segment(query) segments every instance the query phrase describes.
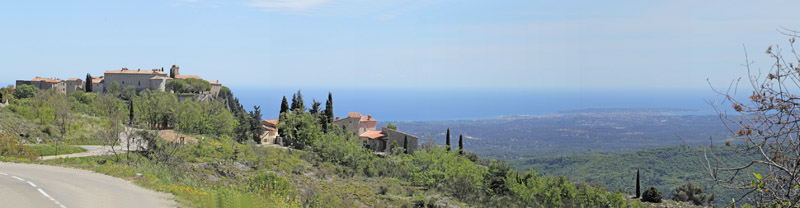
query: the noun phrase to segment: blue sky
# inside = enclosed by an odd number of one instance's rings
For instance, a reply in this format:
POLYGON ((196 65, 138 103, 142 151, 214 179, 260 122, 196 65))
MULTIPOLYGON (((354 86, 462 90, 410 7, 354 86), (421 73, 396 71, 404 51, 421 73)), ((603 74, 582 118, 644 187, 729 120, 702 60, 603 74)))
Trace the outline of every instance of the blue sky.
POLYGON ((87 72, 96 75, 123 67, 147 69, 180 65, 183 74, 195 74, 234 87, 333 88, 369 86, 374 88, 501 89, 545 90, 553 89, 708 89, 707 77, 716 85, 724 85, 745 72, 740 64, 744 63, 743 43, 757 66, 768 69, 770 61, 763 52, 769 44, 787 44, 789 38, 775 31, 781 26, 800 30, 800 3, 796 1, 521 1, 333 0, 271 0, 77 1, 11 1, 0 6, 0 60, 1 84, 12 84, 15 79, 29 79, 35 76, 70 78, 83 78, 87 72))

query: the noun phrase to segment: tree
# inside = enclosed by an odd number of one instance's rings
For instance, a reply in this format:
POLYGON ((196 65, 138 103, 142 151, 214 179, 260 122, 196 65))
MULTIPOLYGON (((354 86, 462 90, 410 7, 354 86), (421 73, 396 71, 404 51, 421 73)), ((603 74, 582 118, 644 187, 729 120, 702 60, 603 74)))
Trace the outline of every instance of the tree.
POLYGON ((791 54, 784 57, 782 48, 777 45, 767 47, 766 53, 773 61, 771 67, 762 68, 767 70, 753 70, 745 48, 745 60, 746 78, 734 80, 726 89, 719 89, 712 86, 712 90, 718 94, 712 105, 735 141, 742 145, 732 145, 735 153, 754 158, 745 164, 732 164, 719 161, 713 141, 708 148, 708 155, 703 156, 704 153, 695 153, 700 164, 716 183, 731 189, 740 189, 747 193, 742 198, 747 198, 758 207, 778 204, 788 208, 800 205, 800 194, 795 187, 800 187, 800 160, 800 146, 797 142, 797 134, 800 130, 800 103, 798 101, 800 80, 796 79, 800 74, 800 56, 795 50, 795 41, 798 36, 798 31, 784 29, 780 32, 790 37, 789 42, 791 54), (742 95, 737 92, 745 92, 746 99, 741 99, 742 95))
POLYGON ((133 99, 132 99, 130 100, 129 101, 129 125, 133 125, 134 119, 134 110, 133 99))
POLYGON ((320 107, 321 103, 317 102, 316 100, 312 99, 312 107, 313 108, 309 109, 309 113, 310 113, 315 116, 319 116, 318 115, 320 112, 320 107))
POLYGON ((92 76, 88 73, 87 72, 85 86, 84 88, 86 92, 93 92, 93 80, 92 76))
POLYGON ((459 154, 463 155, 463 135, 459 135, 459 143, 458 141, 459 147, 459 154))
POLYGON ((329 92, 328 97, 326 101, 325 111, 325 115, 327 119, 327 123, 331 123, 333 122, 335 117, 334 118, 333 107, 332 94, 333 93, 329 92))
POLYGON ((305 111, 305 108, 301 91, 299 89, 295 95, 294 93, 292 104, 292 111, 305 111))
POLYGON ((388 123, 386 127, 386 128, 390 129, 397 130, 397 126, 391 123, 388 123))
POLYGON ((279 114, 281 114, 285 113, 289 111, 289 106, 287 102, 287 100, 285 96, 284 95, 280 106, 280 110, 279 114))
POLYGON ((262 143, 261 142, 261 136, 265 131, 265 130, 261 123, 262 117, 260 106, 254 106, 254 111, 251 112, 251 125, 252 139, 258 144, 262 143))
POLYGON ((661 203, 662 201, 662 197, 660 193, 656 188, 651 186, 651 187, 644 191, 644 192, 642 196, 641 201, 646 202, 657 203, 661 203))
POLYGON ((201 79, 189 78, 183 80, 186 84, 188 88, 188 91, 192 93, 200 93, 204 92, 209 91, 211 87, 209 82, 201 79))
POLYGON ((167 91, 171 91, 175 93, 184 93, 188 92, 188 88, 186 82, 182 80, 175 79, 168 81, 165 86, 166 90, 167 91))
POLYGON ((450 150, 451 145, 450 144, 450 130, 448 127, 446 134, 446 149, 448 153, 450 150))
POLYGON ((107 95, 108 94, 115 95, 120 93, 121 92, 121 88, 119 83, 116 81, 112 81, 114 82, 110 83, 106 90, 107 95))
POLYGON ((34 86, 30 85, 20 85, 15 89, 14 96, 19 99, 30 98, 35 97, 36 95, 39 91, 39 89, 34 86))
POLYGON ((638 169, 637 168, 636 181, 636 193, 635 198, 639 198, 641 197, 640 186, 640 173, 638 169))
POLYGON ((709 195, 703 193, 703 185, 695 184, 689 181, 688 183, 680 186, 675 189, 673 195, 672 199, 675 201, 687 202, 691 202, 695 205, 700 206, 711 206, 712 201, 714 200, 715 196, 714 194, 709 195))
POLYGON ((408 154, 408 135, 404 135, 404 139, 403 146, 405 154, 408 154))

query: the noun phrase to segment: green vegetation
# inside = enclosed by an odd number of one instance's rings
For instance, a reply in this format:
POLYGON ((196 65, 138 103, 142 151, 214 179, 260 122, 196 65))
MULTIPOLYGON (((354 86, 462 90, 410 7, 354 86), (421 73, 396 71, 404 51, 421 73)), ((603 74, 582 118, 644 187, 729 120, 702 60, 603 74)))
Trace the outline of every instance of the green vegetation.
MULTIPOLYGON (((641 170, 641 187, 648 187, 653 186, 660 190, 674 190, 690 181, 697 182, 707 193, 714 194, 716 199, 713 203, 718 206, 724 206, 730 203, 730 199, 734 198, 738 200, 745 192, 733 189, 729 189, 716 185, 708 179, 708 173, 699 163, 694 151, 698 152, 702 156, 705 147, 698 147, 688 148, 684 146, 675 146, 673 147, 659 148, 619 154, 587 154, 539 157, 509 161, 510 166, 518 170, 535 169, 546 175, 564 175, 574 180, 585 181, 592 184, 600 184, 610 190, 619 190, 633 195, 636 187, 636 175, 637 169, 641 170)), ((735 166, 748 163, 752 158, 743 156, 733 151, 734 147, 715 147, 717 157, 728 165, 735 166)), ((754 166, 749 169, 743 170, 751 173, 762 172, 763 166, 754 166)), ((667 192, 666 198, 671 198, 672 193, 667 192)))
POLYGON ((711 206, 712 202, 715 198, 715 194, 703 194, 703 187, 697 184, 690 182, 676 188, 673 194, 672 198, 674 201, 689 202, 693 203, 694 205, 703 206, 711 206))
POLYGON ((651 187, 647 189, 643 193, 641 201, 646 202, 656 203, 660 203, 662 202, 662 198, 660 193, 655 187, 651 187))
POLYGON ((3 157, 28 158, 23 161, 38 157, 35 151, 17 141, 36 143, 38 137, 46 142, 55 136, 63 137, 66 144, 74 143, 82 132, 89 132, 106 144, 113 144, 125 123, 142 128, 134 133, 149 144, 147 151, 114 155, 50 160, 42 163, 82 168, 130 180, 141 186, 174 194, 181 205, 193 207, 441 207, 452 205, 486 207, 643 207, 639 200, 629 200, 621 191, 607 192, 602 186, 570 181, 564 176, 544 176, 532 170, 522 172, 512 169, 504 162, 484 160, 469 151, 460 154, 440 146, 425 146, 411 154, 396 151, 380 157, 364 147, 355 135, 337 129, 326 114, 327 109, 307 112, 299 92, 293 98, 292 108, 282 113, 279 125, 293 148, 261 147, 248 138, 258 134, 260 111, 258 107, 247 114, 226 87, 214 101, 200 102, 189 99, 179 103, 174 94, 147 90, 129 97, 112 94, 73 93, 69 96, 60 96, 52 92, 40 93, 34 97, 15 100, 11 106, 1 109, 3 130, 22 136, 5 139, 3 157), (196 143, 174 144, 159 138, 155 130, 166 128, 176 129, 199 138, 196 143), (28 133, 22 129, 34 129, 28 133))
POLYGON ((34 97, 39 91, 39 89, 31 85, 22 85, 18 87, 17 87, 14 93, 14 96, 19 99, 28 98, 34 97))
POLYGON ((36 152, 40 156, 47 156, 56 155, 69 154, 85 152, 88 150, 80 147, 69 145, 57 144, 59 145, 49 144, 42 144, 38 145, 29 145, 25 147, 32 150, 36 152))

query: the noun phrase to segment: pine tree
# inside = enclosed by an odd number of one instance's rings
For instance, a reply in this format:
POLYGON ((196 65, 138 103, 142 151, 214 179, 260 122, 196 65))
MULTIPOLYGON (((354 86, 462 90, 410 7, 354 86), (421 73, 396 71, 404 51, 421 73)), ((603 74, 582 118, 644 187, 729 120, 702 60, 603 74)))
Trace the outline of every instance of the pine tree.
POLYGON ((297 94, 293 94, 290 110, 294 112, 297 107, 297 94))
POLYGON ((637 168, 636 185, 636 193, 635 198, 639 198, 641 196, 640 187, 640 174, 638 169, 637 168))
POLYGON ((261 113, 260 106, 254 106, 254 110, 251 114, 250 122, 251 122, 252 139, 258 144, 262 143, 261 142, 261 136, 265 131, 265 130, 261 124, 261 120, 262 116, 261 113))
POLYGON ((408 135, 405 135, 404 138, 403 149, 404 147, 405 154, 408 154, 409 150, 408 152, 408 135))
POLYGON ((93 90, 93 84, 92 86, 93 81, 91 75, 88 73, 87 72, 85 86, 84 88, 85 92, 92 92, 93 90))
POLYGON ((446 135, 446 149, 448 153, 450 150, 450 130, 448 127, 446 135))
POLYGON ((459 154, 463 155, 463 135, 459 135, 459 154))
POLYGON ((317 116, 320 111, 319 106, 320 108, 321 103, 318 102, 314 99, 312 99, 312 106, 310 110, 309 108, 309 113, 310 113, 315 116, 317 116))

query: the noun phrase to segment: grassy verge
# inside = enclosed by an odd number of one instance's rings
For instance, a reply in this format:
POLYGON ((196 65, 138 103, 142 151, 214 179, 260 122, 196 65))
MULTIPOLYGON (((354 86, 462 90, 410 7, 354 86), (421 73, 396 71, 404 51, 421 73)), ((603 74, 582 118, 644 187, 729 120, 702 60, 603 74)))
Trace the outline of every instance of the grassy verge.
POLYGON ((87 150, 83 148, 75 146, 59 144, 60 145, 46 144, 41 144, 39 145, 26 145, 26 147, 33 150, 39 154, 37 155, 44 156, 59 155, 86 152, 87 150))

